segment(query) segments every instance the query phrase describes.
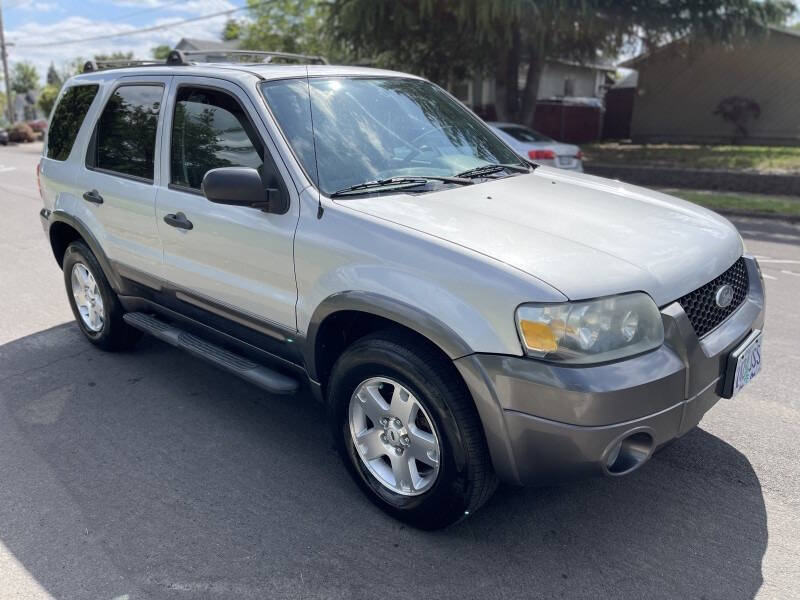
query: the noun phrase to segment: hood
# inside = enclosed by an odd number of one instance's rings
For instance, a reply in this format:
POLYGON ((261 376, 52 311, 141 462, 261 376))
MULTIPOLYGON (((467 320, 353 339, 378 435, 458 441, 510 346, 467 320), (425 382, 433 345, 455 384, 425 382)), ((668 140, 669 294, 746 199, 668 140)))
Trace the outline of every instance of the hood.
POLYGON ((548 283, 573 301, 632 291, 647 291, 660 307, 705 284, 729 268, 742 253, 741 239, 731 223, 717 214, 677 198, 610 180, 539 166, 533 173, 422 194, 379 195, 336 200, 339 204, 445 240, 493 258, 548 283))

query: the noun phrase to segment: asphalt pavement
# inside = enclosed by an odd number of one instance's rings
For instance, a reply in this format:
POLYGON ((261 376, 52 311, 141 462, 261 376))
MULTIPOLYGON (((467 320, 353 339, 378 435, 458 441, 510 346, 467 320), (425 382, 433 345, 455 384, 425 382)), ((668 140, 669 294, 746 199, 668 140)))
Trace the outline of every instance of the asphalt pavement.
POLYGON ((778 221, 736 219, 750 251, 760 257, 769 297, 762 373, 737 398, 719 402, 697 428, 653 458, 643 469, 625 478, 592 480, 544 490, 501 487, 490 503, 462 524, 432 534, 404 527, 372 506, 350 480, 332 448, 321 410, 308 395, 276 398, 155 340, 145 339, 133 353, 105 354, 85 342, 71 318, 61 275, 39 224, 40 201, 34 177, 40 144, 0 148, 0 476, 0 599, 285 598, 450 598, 471 599, 558 598, 691 598, 704 599, 797 598, 800 593, 800 315, 800 227, 778 221))

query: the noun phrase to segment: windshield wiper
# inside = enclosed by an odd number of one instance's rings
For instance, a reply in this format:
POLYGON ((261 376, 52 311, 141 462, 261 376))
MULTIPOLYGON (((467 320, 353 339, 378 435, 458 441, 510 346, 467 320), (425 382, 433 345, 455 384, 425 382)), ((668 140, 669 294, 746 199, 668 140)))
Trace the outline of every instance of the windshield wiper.
POLYGON ((334 197, 379 191, 380 188, 389 188, 387 191, 398 189, 403 189, 425 185, 431 180, 464 185, 469 185, 475 183, 470 179, 456 177, 427 175, 425 176, 408 176, 394 177, 366 182, 350 186, 333 192, 329 197, 334 197))
POLYGON ((523 173, 529 172, 531 168, 516 164, 487 164, 457 174, 457 177, 464 178, 480 177, 502 171, 507 170, 523 173))

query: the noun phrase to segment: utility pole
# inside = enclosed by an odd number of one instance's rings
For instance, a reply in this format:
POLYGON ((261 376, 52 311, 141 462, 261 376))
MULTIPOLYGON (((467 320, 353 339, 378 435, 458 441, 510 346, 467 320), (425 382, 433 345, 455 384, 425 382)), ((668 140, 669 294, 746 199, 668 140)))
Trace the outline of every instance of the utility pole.
POLYGON ((2 56, 3 70, 5 82, 7 107, 7 117, 10 125, 14 123, 11 92, 5 39, 4 34, 4 30, 2 16, 2 4, 0 0, 0 53, 2 56))

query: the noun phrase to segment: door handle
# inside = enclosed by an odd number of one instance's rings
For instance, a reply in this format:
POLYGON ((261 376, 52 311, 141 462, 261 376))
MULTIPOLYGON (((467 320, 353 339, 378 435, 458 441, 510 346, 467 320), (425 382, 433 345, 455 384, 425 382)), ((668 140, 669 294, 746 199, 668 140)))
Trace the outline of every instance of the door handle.
POLYGON ((175 214, 166 214, 163 218, 164 222, 165 222, 171 226, 181 229, 189 230, 193 229, 193 225, 191 221, 187 219, 186 214, 179 212, 175 214))
POLYGON ((96 189, 85 192, 82 196, 84 200, 96 204, 102 204, 104 201, 102 197, 96 189))

